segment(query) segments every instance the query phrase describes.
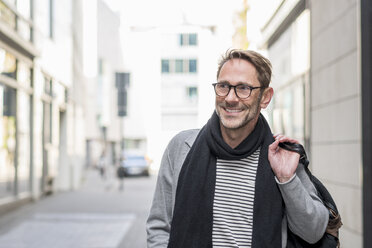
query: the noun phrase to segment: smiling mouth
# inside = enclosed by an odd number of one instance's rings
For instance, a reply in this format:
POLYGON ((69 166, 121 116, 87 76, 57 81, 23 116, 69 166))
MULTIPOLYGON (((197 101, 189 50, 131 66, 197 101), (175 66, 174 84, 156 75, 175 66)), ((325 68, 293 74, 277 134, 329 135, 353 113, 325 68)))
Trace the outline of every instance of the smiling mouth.
POLYGON ((229 113, 238 113, 242 111, 241 109, 232 109, 224 108, 225 111, 229 113))

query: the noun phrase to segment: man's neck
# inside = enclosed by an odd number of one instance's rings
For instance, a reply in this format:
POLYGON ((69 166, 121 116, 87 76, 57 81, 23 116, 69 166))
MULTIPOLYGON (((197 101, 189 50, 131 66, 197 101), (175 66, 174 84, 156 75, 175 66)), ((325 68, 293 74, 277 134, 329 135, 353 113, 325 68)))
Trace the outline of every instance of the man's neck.
POLYGON ((257 119, 255 119, 248 123, 244 126, 238 129, 228 129, 223 126, 221 122, 220 124, 221 132, 223 140, 232 148, 236 148, 239 144, 249 136, 254 129, 257 123, 257 119))

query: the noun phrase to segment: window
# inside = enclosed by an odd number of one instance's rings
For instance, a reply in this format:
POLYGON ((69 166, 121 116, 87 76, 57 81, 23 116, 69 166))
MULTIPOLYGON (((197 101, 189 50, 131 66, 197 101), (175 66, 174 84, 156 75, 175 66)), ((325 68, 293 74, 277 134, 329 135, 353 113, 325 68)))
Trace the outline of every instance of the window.
POLYGON ((178 73, 182 73, 184 71, 183 68, 183 60, 179 59, 178 58, 175 62, 175 72, 178 73))
POLYGON ((49 37, 52 38, 54 37, 54 0, 49 0, 49 37))
POLYGON ((180 46, 196 46, 197 44, 197 34, 195 33, 191 33, 189 34, 180 34, 179 37, 179 42, 180 46))
POLYGON ((0 49, 0 74, 15 79, 21 83, 27 86, 31 86, 32 76, 32 74, 31 67, 26 63, 22 60, 18 59, 12 54, 5 50, 1 48, 0 49))
POLYGON ((268 47, 268 51, 272 64, 279 66, 273 68, 273 74, 277 75, 275 82, 273 82, 273 87, 277 89, 273 101, 271 113, 273 131, 276 133, 283 133, 298 140, 308 148, 309 144, 309 131, 310 124, 308 119, 310 108, 308 105, 309 73, 310 64, 309 55, 310 48, 309 43, 309 23, 310 21, 308 12, 304 11, 284 32, 282 32, 276 41, 268 47))
POLYGON ((184 34, 180 34, 179 37, 179 42, 180 46, 184 46, 184 37, 185 35, 184 34))
POLYGON ((15 183, 16 153, 16 141, 17 143, 16 134, 16 90, 7 86, 0 84, 0 127, 1 125, 0 134, 0 162, 1 160, 0 167, 2 173, 0 175, 0 198, 13 195, 15 194, 14 181, 15 183))
POLYGON ((44 76, 44 93, 50 96, 53 96, 53 90, 52 79, 51 79, 46 76, 44 76))
POLYGON ((31 132, 30 127, 30 111, 31 113, 30 102, 31 100, 29 95, 21 90, 18 90, 16 100, 17 98, 17 115, 16 119, 17 123, 17 157, 18 157, 17 164, 17 193, 29 192, 30 190, 30 153, 30 136, 31 132))
POLYGON ((31 68, 25 63, 21 61, 18 61, 17 66, 17 80, 21 83, 26 84, 24 85, 30 86, 31 84, 31 68))
POLYGON ((166 59, 162 59, 161 62, 161 72, 164 73, 196 73, 197 71, 197 59, 178 59, 172 60, 166 59))
POLYGON ((43 14, 44 15, 41 15, 42 20, 39 25, 39 27, 45 37, 53 39, 55 35, 54 24, 54 15, 55 17, 54 10, 54 0, 44 0, 42 4, 38 7, 43 14))
POLYGON ((0 2, 0 20, 7 24, 8 25, 13 29, 17 28, 16 27, 16 15, 2 2, 0 2))
POLYGON ((146 144, 146 140, 142 139, 124 139, 124 148, 130 150, 142 150, 143 148, 146 144))
POLYGON ((189 45, 192 46, 196 46, 197 44, 197 34, 189 34, 189 45))
POLYGON ((9 27, 15 31, 24 39, 28 41, 32 40, 31 33, 32 35, 32 25, 30 21, 31 19, 31 0, 11 0, 13 1, 7 0, 9 1, 0 1, 0 21, 4 23, 9 27))
POLYGON ((5 49, 0 48, 0 73, 9 77, 16 79, 16 72, 17 68, 16 64, 16 57, 13 55, 4 50, 5 49))
POLYGON ((190 101, 194 102, 196 101, 198 96, 198 92, 197 87, 188 87, 187 90, 187 96, 190 101))
POLYGON ((195 59, 190 59, 189 62, 189 72, 192 73, 196 73, 197 71, 197 60, 195 59))
POLYGON ((30 23, 29 23, 23 19, 24 18, 25 18, 30 21, 31 17, 31 1, 29 0, 17 0, 16 3, 18 12, 21 14, 22 18, 21 19, 18 15, 17 21, 17 25, 18 33, 26 40, 30 41, 31 39, 31 27, 30 23))
POLYGON ((165 59, 162 59, 161 64, 161 72, 164 73, 169 73, 170 71, 169 64, 169 60, 165 59))

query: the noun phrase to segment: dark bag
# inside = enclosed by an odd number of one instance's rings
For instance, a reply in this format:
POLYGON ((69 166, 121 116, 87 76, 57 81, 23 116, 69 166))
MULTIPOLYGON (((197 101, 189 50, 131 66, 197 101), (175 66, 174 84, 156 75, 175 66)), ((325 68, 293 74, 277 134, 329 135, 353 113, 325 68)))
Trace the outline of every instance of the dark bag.
POLYGON ((287 150, 296 152, 300 154, 300 161, 304 166, 305 170, 316 189, 319 197, 323 202, 325 206, 329 211, 329 221, 327 226, 326 231, 322 238, 315 244, 310 244, 300 238, 288 230, 288 247, 302 248, 303 247, 316 248, 314 247, 325 248, 331 248, 340 247, 339 236, 339 230, 342 225, 341 217, 338 211, 335 203, 332 197, 326 188, 310 171, 308 167, 309 162, 305 151, 302 145, 288 142, 284 142, 279 144, 280 147, 287 150))

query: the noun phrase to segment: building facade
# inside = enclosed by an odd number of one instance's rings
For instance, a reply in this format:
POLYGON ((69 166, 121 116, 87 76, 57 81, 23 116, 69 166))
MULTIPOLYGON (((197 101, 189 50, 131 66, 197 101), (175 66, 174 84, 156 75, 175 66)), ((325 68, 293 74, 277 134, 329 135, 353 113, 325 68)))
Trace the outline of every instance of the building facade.
POLYGON ((211 84, 215 81, 216 67, 218 59, 216 48, 209 44, 216 42, 217 35, 214 31, 216 26, 202 26, 196 25, 184 24, 177 27, 162 30, 161 37, 162 40, 160 49, 161 71, 161 131, 163 136, 169 139, 179 132, 186 129, 199 128, 205 123, 205 114, 208 118, 212 113, 214 108, 213 103, 213 99, 214 93, 211 84))
POLYGON ((91 15, 86 18, 86 24, 85 28, 90 30, 86 34, 84 46, 89 47, 88 52, 84 58, 87 60, 86 68, 88 85, 85 90, 86 94, 84 101, 85 125, 86 145, 85 145, 87 166, 97 166, 100 159, 104 159, 107 166, 116 164, 120 156, 121 144, 120 144, 123 133, 121 126, 123 118, 118 115, 118 89, 116 83, 116 73, 123 73, 123 59, 122 55, 120 29, 121 25, 120 20, 120 16, 108 7, 103 0, 88 2, 91 15))
POLYGON ((185 22, 179 24, 156 27, 132 27, 128 29, 124 39, 124 67, 131 75, 131 82, 128 91, 128 114, 124 119, 124 134, 127 150, 140 150, 153 160, 153 169, 157 170, 160 165, 161 158, 165 148, 172 137, 182 130, 202 127, 210 117, 214 109, 214 93, 212 85, 216 79, 217 64, 222 52, 230 48, 232 43, 231 36, 226 36, 217 25, 198 25, 185 22), (149 47, 149 37, 151 37, 151 46, 149 47))
POLYGON ((83 136, 76 135, 82 125, 82 106, 75 99, 76 82, 74 80, 73 57, 73 45, 75 37, 72 28, 72 24, 80 14, 71 11, 80 1, 27 0, 17 1, 0 1, 0 107, 0 209, 5 209, 16 203, 38 198, 43 195, 59 190, 69 190, 79 186, 84 156, 84 150, 78 149, 84 141, 83 136))
POLYGON ((369 179, 371 169, 370 148, 371 148, 368 122, 372 105, 365 102, 366 96, 371 90, 363 93, 362 88, 371 83, 369 75, 371 58, 369 54, 363 61, 364 54, 370 49, 370 35, 365 35, 364 46, 360 39, 369 29, 362 29, 370 24, 371 4, 366 1, 354 0, 350 1, 286 0, 279 3, 274 13, 262 28, 262 44, 273 64, 273 85, 275 93, 270 113, 271 123, 275 132, 281 132, 298 139, 304 143, 310 155, 310 164, 313 174, 323 181, 335 199, 342 217, 343 225, 340 232, 342 247, 368 247, 372 227, 368 222, 371 218, 371 189, 369 179), (365 79, 361 75, 361 71, 365 72, 365 79), (360 18, 364 12, 365 19, 360 18))

